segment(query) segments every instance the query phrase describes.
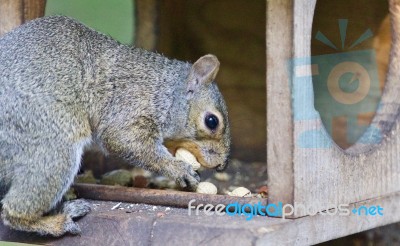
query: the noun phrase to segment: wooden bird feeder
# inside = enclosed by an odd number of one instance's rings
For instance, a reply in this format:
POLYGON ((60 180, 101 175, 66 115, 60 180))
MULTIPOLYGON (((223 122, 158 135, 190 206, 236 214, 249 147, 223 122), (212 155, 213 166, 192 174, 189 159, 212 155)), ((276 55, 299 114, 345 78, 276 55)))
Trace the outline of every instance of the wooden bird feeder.
MULTIPOLYGON (((358 142, 346 150, 339 148, 326 131, 318 114, 313 107, 313 92, 312 79, 297 80, 296 65, 288 66, 288 62, 294 59, 311 57, 311 33, 316 0, 267 0, 266 18, 267 130, 268 200, 268 204, 301 204, 322 211, 332 211, 338 204, 348 204, 350 209, 362 206, 369 207, 378 205, 384 209, 384 216, 365 217, 351 214, 347 216, 318 214, 314 215, 308 209, 300 209, 289 219, 265 217, 262 222, 252 221, 240 224, 229 225, 220 218, 212 218, 215 223, 201 226, 211 231, 218 230, 220 241, 237 245, 238 241, 231 233, 239 230, 246 235, 253 235, 250 243, 271 244, 314 244, 400 221, 400 128, 398 120, 400 109, 400 76, 399 61, 391 59, 387 81, 379 109, 374 117, 370 127, 380 130, 381 136, 378 141, 371 143, 358 142), (315 130, 322 132, 322 136, 312 136, 307 140, 311 145, 303 146, 298 142, 304 132, 315 130), (314 117, 295 118, 303 112, 312 112, 314 117)), ((192 197, 204 203, 229 203, 234 201, 228 197, 164 191, 160 192, 146 189, 114 188, 99 186, 76 185, 76 189, 82 196, 92 199, 147 203, 161 205, 183 207, 192 197)), ((14 0, 0 0, 0 35, 29 19, 43 15, 44 1, 14 0)), ((193 235, 190 226, 181 226, 179 230, 174 227, 165 227, 163 233, 170 236, 169 228, 178 236, 193 235)), ((390 13, 400 17, 400 1, 390 0, 390 13)), ((397 34, 393 39, 393 46, 399 46, 400 23, 398 19, 392 24, 397 34)), ((48 239, 47 243, 66 244, 71 237, 61 239, 48 239)), ((19 240, 5 235, 6 228, 0 226, 0 239, 19 240)), ((90 241, 90 237, 83 234, 81 239, 72 239, 76 242, 90 241)), ((303 66, 304 74, 311 74, 311 66, 303 66)), ((110 236, 107 231, 98 236, 104 238, 110 236)), ((242 202, 255 202, 251 199, 243 198, 242 202)), ((186 222, 194 227, 196 222, 186 222)), ((363 137, 369 138, 367 130, 363 137)))

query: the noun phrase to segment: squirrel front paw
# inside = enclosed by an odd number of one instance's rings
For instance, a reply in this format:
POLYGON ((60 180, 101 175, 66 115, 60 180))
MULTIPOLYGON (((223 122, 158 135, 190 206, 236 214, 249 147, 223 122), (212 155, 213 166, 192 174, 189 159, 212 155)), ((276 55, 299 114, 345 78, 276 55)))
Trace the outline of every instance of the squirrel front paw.
POLYGON ((180 161, 175 161, 167 171, 166 176, 175 180, 177 184, 183 188, 189 188, 190 190, 194 190, 198 187, 197 186, 200 181, 200 177, 190 164, 180 161))

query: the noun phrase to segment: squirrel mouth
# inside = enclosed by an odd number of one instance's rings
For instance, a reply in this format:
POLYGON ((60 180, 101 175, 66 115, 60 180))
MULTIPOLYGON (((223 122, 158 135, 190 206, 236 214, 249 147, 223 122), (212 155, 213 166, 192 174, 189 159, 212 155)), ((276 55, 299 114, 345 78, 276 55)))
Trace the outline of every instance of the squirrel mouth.
POLYGON ((170 153, 174 156, 178 148, 183 148, 190 152, 203 167, 209 168, 213 168, 216 166, 211 165, 207 162, 205 160, 202 154, 201 155, 201 150, 199 146, 195 143, 191 141, 185 140, 165 140, 164 144, 170 153))

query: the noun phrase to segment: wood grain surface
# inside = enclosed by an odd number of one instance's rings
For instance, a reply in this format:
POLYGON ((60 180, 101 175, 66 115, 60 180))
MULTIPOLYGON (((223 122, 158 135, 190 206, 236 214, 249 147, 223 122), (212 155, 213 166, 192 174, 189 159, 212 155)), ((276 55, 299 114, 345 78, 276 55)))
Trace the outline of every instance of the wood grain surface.
POLYGON ((46 0, 0 0, 0 36, 11 30, 16 27, 30 20, 40 17, 44 15, 45 6, 46 0))

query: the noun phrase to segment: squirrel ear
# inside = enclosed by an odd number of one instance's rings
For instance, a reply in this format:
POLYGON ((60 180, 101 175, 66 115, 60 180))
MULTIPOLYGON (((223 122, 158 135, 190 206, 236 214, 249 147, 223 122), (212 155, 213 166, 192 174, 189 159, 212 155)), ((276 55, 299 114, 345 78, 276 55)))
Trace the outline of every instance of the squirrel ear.
POLYGON ((193 65, 190 71, 188 79, 187 94, 189 100, 198 89, 200 85, 212 82, 215 78, 218 72, 220 64, 216 56, 209 54, 204 56, 203 56, 196 61, 193 65))

